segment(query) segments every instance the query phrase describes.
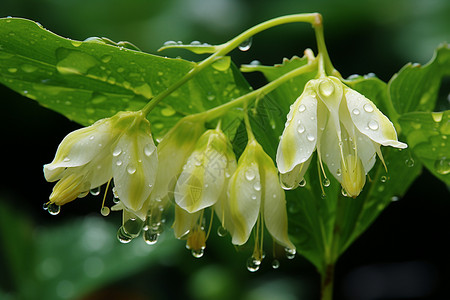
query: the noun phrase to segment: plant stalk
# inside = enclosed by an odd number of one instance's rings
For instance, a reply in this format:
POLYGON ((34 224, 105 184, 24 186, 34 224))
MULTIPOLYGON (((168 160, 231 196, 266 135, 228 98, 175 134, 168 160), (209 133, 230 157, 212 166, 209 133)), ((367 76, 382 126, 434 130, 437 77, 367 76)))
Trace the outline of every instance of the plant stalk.
POLYGON ((321 275, 321 300, 332 300, 333 298, 333 290, 334 274, 334 270, 335 266, 334 263, 330 263, 332 264, 327 264, 324 271, 321 275))

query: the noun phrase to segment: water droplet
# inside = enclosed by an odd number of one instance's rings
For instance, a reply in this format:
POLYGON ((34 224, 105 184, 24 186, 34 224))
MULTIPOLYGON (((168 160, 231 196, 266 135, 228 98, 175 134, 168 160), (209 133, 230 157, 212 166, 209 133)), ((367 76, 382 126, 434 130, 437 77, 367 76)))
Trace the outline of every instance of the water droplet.
POLYGON ((105 206, 106 207, 102 207, 100 212, 102 216, 106 216, 105 217, 109 215, 110 213, 110 208, 105 206))
POLYGON ((387 177, 385 176, 381 176, 380 179, 381 182, 383 183, 387 181, 387 177))
POLYGON ((306 110, 306 106, 304 104, 300 104, 299 108, 298 109, 298 110, 300 113, 305 111, 306 110))
POLYGON ((60 213, 60 206, 54 203, 52 203, 48 202, 43 205, 43 209, 48 211, 48 213, 52 215, 56 215, 60 213))
POLYGON ((19 70, 16 68, 8 68, 8 71, 11 73, 15 73, 19 70))
POLYGON ((254 272, 258 271, 260 267, 261 261, 254 258, 255 257, 250 257, 247 261, 247 267, 248 271, 253 272, 254 272))
POLYGON ((433 120, 437 123, 441 122, 443 116, 443 112, 432 112, 432 116, 433 120))
POLYGON ((232 177, 231 176, 231 175, 227 170, 225 173, 225 177, 228 178, 232 177))
POLYGON ((247 169, 249 170, 245 171, 245 176, 248 181, 252 181, 255 177, 255 173, 253 169, 247 169))
POLYGON ((154 231, 155 230, 146 230, 148 231, 144 231, 143 237, 145 242, 149 245, 153 245, 157 243, 159 237, 159 233, 154 231))
POLYGON ((122 153, 122 149, 118 147, 116 148, 115 148, 113 152, 113 156, 117 157, 118 156, 122 153))
POLYGON ((371 120, 368 124, 369 129, 374 130, 374 131, 378 129, 379 127, 379 125, 377 121, 373 120, 371 120))
POLYGON ((111 55, 105 55, 101 57, 101 61, 104 63, 107 63, 111 61, 112 57, 111 55))
POLYGON ((130 242, 133 238, 125 231, 124 226, 121 226, 118 231, 117 234, 117 238, 119 241, 120 242, 125 244, 130 242))
POLYGON ((134 165, 130 164, 127 166, 127 172, 131 175, 135 173, 136 171, 136 167, 134 165))
POLYGON ((306 180, 303 178, 299 183, 299 187, 304 187, 306 184, 306 180))
POLYGON ((257 199, 257 196, 253 194, 251 197, 254 201, 255 200, 257 199))
POLYGON ((144 223, 145 222, 138 218, 131 218, 126 221, 123 226, 122 225, 124 231, 131 237, 134 238, 139 235, 141 231, 144 224, 144 223))
POLYGON ((394 202, 398 201, 401 199, 397 196, 392 196, 391 201, 394 202))
POLYGON ((327 178, 325 178, 323 182, 323 184, 325 187, 329 187, 330 185, 330 180, 327 178))
POLYGON ((285 248, 285 253, 287 258, 289 259, 293 259, 295 257, 296 253, 296 249, 285 248))
POLYGON ((21 67, 22 70, 26 73, 31 73, 37 70, 37 67, 33 65, 25 64, 24 63, 21 67))
POLYGON ((365 103, 363 107, 365 111, 370 113, 374 111, 372 110, 374 110, 372 105, 368 103, 365 103))
POLYGON ((322 96, 328 97, 332 95, 333 94, 335 89, 333 83, 328 79, 324 79, 320 82, 319 86, 319 90, 322 96))
POLYGON ((238 48, 239 48, 239 50, 243 51, 247 51, 251 48, 252 42, 252 37, 249 38, 241 43, 238 48))
POLYGON ((82 198, 86 197, 89 192, 89 190, 82 192, 78 195, 78 198, 82 198))
POLYGON ((304 132, 305 130, 305 128, 303 124, 299 124, 297 128, 298 133, 300 133, 300 134, 304 132))
POLYGON ((144 149, 144 153, 147 157, 151 156, 154 152, 156 148, 153 144, 149 143, 146 145, 145 145, 144 149))
POLYGON ((256 191, 260 191, 261 189, 261 185, 259 181, 255 182, 254 186, 253 186, 255 190, 256 191))
POLYGON ((161 109, 161 113, 164 117, 168 117, 173 116, 176 112, 171 106, 167 106, 161 109))
POLYGON ((207 96, 207 100, 211 101, 215 100, 215 95, 211 94, 207 96))
POLYGON ((229 56, 225 56, 216 60, 212 65, 213 68, 219 71, 225 71, 229 69, 231 63, 231 59, 229 56))
POLYGON ((227 231, 223 226, 219 226, 217 230, 217 235, 220 237, 222 237, 226 236, 227 232, 227 231))
POLYGON ((97 59, 90 55, 86 53, 76 50, 72 50, 64 48, 58 48, 56 51, 56 57, 58 61, 56 65, 56 68, 59 73, 63 75, 69 75, 71 74, 80 75, 87 74, 88 70, 97 65, 98 65, 97 59))
POLYGON ((175 41, 170 41, 172 40, 164 42, 163 46, 172 46, 177 45, 177 42, 175 41))
POLYGON ((308 133, 307 136, 308 141, 312 142, 315 141, 315 138, 312 134, 308 133))
POLYGON ((98 187, 93 188, 90 190, 90 194, 94 196, 98 196, 99 195, 101 191, 101 187, 100 186, 98 187))
POLYGON ((203 257, 204 253, 204 249, 192 249, 191 252, 192 256, 196 258, 200 258, 203 257))
POLYGON ((279 260, 275 259, 272 261, 272 267, 273 269, 277 269, 280 267, 280 263, 279 260))
POLYGON ((450 173, 450 158, 445 158, 445 157, 443 158, 435 161, 434 166, 436 172, 442 175, 446 175, 450 173))
POLYGON ((359 109, 356 108, 352 110, 352 113, 355 115, 359 115, 360 113, 359 109))
POLYGON ((341 189, 341 193, 344 197, 348 197, 348 195, 345 189, 342 187, 341 189))
POLYGON ((414 159, 412 157, 408 159, 405 161, 406 166, 409 167, 413 167, 415 163, 414 159))

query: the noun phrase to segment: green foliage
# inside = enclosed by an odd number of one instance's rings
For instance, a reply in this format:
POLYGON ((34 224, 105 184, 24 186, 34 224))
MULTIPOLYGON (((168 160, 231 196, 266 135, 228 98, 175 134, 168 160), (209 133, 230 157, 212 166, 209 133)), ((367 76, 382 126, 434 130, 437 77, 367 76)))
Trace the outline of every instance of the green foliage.
MULTIPOLYGON (((126 48, 127 43, 121 42, 115 44, 105 39, 91 38, 82 42, 63 38, 48 31, 38 24, 29 20, 10 18, 0 19, 0 34, 2 38, 0 50, 0 82, 26 96, 82 125, 89 125, 99 119, 111 116, 120 111, 141 109, 151 98, 160 93, 194 67, 195 63, 180 59, 173 59, 144 53, 126 48)), ((149 117, 152 123, 152 132, 158 139, 182 117, 218 106, 249 91, 249 85, 229 60, 225 69, 222 65, 209 67, 167 98, 165 102, 153 110, 149 117)), ((231 113, 225 121, 223 126, 228 128, 231 135, 238 124, 235 120, 237 115, 231 113)))

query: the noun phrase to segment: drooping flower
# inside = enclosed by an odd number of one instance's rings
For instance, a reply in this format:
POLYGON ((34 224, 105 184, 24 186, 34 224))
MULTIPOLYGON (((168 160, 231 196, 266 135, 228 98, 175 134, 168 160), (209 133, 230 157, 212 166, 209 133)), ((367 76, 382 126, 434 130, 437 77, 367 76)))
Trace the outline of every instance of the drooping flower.
POLYGON ((288 189, 297 187, 307 169, 313 153, 317 149, 318 156, 320 163, 325 162, 329 170, 340 183, 348 195, 352 197, 358 196, 365 183, 365 177, 374 165, 377 154, 384 163, 380 149, 380 145, 406 149, 407 145, 398 141, 394 126, 386 116, 368 99, 359 93, 346 86, 338 78, 330 76, 309 81, 306 85, 304 91, 291 107, 283 133, 277 151, 277 163, 282 183, 288 189))
POLYGON ((175 187, 174 196, 176 204, 175 214, 174 231, 177 238, 187 238, 187 248, 192 250, 192 254, 196 257, 201 257, 204 249, 207 237, 203 220, 204 210, 214 205, 226 194, 229 178, 236 168, 236 159, 230 143, 224 133, 219 129, 207 130, 199 139, 196 144, 195 148, 188 158, 178 179, 175 187))
POLYGON ((243 153, 239 159, 237 168, 230 180, 228 188, 228 196, 215 205, 216 212, 223 225, 230 233, 232 237, 232 243, 236 245, 242 245, 247 242, 252 231, 254 229, 256 234, 254 251, 251 260, 254 264, 254 268, 248 270, 256 270, 260 263, 263 257, 262 244, 262 236, 264 227, 268 230, 274 240, 279 244, 283 246, 291 252, 295 251, 295 247, 288 238, 288 230, 285 195, 284 190, 280 187, 278 179, 278 172, 272 160, 264 151, 260 145, 254 138, 250 138, 248 143, 243 153))
POLYGON ((132 211, 140 211, 145 201, 149 196, 155 182, 158 160, 156 150, 150 129, 150 124, 143 114, 139 112, 120 112, 110 118, 102 119, 90 126, 75 131, 66 136, 59 146, 54 159, 51 163, 44 166, 44 176, 48 182, 57 181, 50 196, 49 203, 57 205, 62 205, 74 200, 81 195, 85 195, 89 190, 99 187, 114 178, 115 189, 124 207, 132 211))

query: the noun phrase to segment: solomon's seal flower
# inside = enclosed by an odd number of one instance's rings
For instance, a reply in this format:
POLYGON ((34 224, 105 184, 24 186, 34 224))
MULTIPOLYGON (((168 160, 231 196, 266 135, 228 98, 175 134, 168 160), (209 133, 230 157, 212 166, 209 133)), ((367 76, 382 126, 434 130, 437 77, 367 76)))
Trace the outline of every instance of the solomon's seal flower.
POLYGON ((132 211, 139 211, 150 194, 155 181, 158 159, 156 149, 150 130, 150 124, 141 112, 121 112, 110 118, 102 119, 90 126, 75 131, 66 136, 59 146, 54 159, 51 163, 44 166, 44 176, 48 182, 58 181, 51 194, 49 203, 57 205, 63 205, 75 199, 81 195, 85 195, 89 190, 99 187, 113 178, 117 194, 125 208, 132 211))
POLYGON ((304 91, 291 107, 283 133, 277 151, 277 163, 282 183, 287 189, 295 188, 302 179, 310 161, 313 152, 317 149, 319 161, 324 161, 333 175, 341 184, 343 188, 350 197, 357 197, 365 184, 365 177, 375 163, 376 153, 384 163, 380 149, 380 145, 406 149, 407 145, 398 141, 394 126, 386 116, 367 98, 346 86, 338 78, 330 76, 308 81, 306 85, 304 91))
POLYGON ((277 243, 283 246, 291 252, 295 251, 295 246, 289 241, 286 207, 285 194, 278 182, 278 172, 271 158, 267 155, 259 144, 254 138, 250 138, 248 143, 244 151, 239 160, 237 168, 230 180, 228 190, 228 198, 223 203, 219 202, 215 207, 217 214, 221 220, 223 225, 230 233, 232 237, 232 243, 236 245, 242 245, 248 241, 251 231, 255 227, 256 234, 255 247, 251 261, 254 265, 254 271, 258 267, 263 257, 262 244, 262 238, 264 225, 277 243))

